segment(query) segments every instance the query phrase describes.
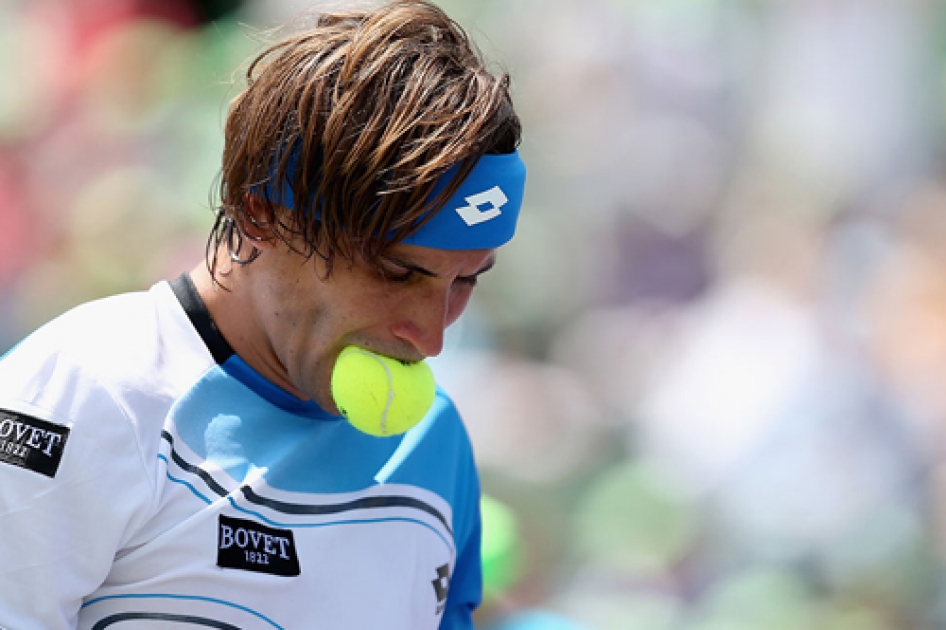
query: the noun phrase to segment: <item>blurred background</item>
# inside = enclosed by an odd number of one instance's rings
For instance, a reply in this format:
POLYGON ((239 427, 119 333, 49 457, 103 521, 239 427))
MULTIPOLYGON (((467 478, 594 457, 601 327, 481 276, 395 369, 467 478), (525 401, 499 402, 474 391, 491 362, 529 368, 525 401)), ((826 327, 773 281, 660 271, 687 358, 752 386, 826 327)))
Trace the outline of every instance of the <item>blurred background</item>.
MULTIPOLYGON (((433 367, 464 413, 483 471, 487 597, 478 619, 486 630, 906 630, 946 628, 946 3, 936 0, 441 0, 442 6, 473 32, 485 53, 514 76, 514 95, 526 130, 522 151, 531 169, 519 236, 502 254, 433 367)), ((47 320, 80 302, 175 277, 199 261, 212 218, 210 196, 219 164, 226 104, 239 90, 239 70, 260 44, 254 32, 280 23, 315 3, 284 0, 0 0, 0 353, 47 320)))

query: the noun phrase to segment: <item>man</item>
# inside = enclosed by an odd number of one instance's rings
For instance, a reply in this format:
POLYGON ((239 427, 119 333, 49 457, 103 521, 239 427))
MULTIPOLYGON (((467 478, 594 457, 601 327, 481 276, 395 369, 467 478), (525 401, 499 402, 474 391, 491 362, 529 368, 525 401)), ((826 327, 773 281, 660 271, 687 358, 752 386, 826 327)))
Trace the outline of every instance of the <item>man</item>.
POLYGON ((361 433, 338 415, 329 382, 337 355, 350 344, 412 363, 441 352, 444 330, 462 314, 479 276, 494 264, 496 248, 512 238, 526 174, 516 151, 520 128, 508 94, 508 78, 490 76, 461 28, 426 1, 397 1, 368 11, 320 15, 317 24, 268 49, 249 67, 247 87, 233 102, 226 122, 220 208, 205 262, 173 282, 83 305, 39 329, 0 361, 0 625, 14 630, 166 627, 384 629, 469 628, 480 597, 479 490, 470 444, 456 411, 441 391, 421 423, 400 437, 378 438, 361 433))

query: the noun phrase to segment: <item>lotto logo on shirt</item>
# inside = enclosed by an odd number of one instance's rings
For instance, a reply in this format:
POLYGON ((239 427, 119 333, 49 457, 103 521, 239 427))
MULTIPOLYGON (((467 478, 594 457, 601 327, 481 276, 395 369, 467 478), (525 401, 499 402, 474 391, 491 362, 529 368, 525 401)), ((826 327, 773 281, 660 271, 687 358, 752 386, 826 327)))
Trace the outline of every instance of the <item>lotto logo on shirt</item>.
POLYGON ((301 571, 295 546, 292 530, 271 528, 252 521, 220 515, 219 520, 217 566, 224 568, 238 569, 288 577, 300 575, 301 571))
POLYGON ((0 409, 0 461, 30 470, 52 478, 58 470, 69 431, 68 427, 51 423, 40 419, 10 411, 0 409))

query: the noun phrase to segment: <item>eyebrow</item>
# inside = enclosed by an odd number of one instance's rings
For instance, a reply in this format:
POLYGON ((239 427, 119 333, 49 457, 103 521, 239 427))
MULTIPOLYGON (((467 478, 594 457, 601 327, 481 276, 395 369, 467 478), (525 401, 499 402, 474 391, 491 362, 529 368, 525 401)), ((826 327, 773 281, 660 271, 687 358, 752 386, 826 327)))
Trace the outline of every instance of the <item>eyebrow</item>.
MULTIPOLYGON (((403 267, 408 270, 415 272, 428 277, 439 278, 440 275, 419 265, 404 260, 397 257, 388 255, 386 258, 391 262, 403 267)), ((490 270, 496 264, 496 257, 494 254, 481 268, 471 275, 461 277, 467 278, 476 277, 490 270)))

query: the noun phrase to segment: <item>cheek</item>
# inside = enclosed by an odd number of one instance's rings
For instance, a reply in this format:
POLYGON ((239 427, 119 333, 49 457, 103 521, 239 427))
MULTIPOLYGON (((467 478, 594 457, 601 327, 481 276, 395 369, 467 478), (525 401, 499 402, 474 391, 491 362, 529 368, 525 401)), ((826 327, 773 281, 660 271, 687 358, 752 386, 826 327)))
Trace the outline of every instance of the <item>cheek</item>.
POLYGON ((446 325, 450 327, 460 317, 466 308, 472 295, 472 288, 461 288, 453 292, 449 299, 446 316, 446 325))

